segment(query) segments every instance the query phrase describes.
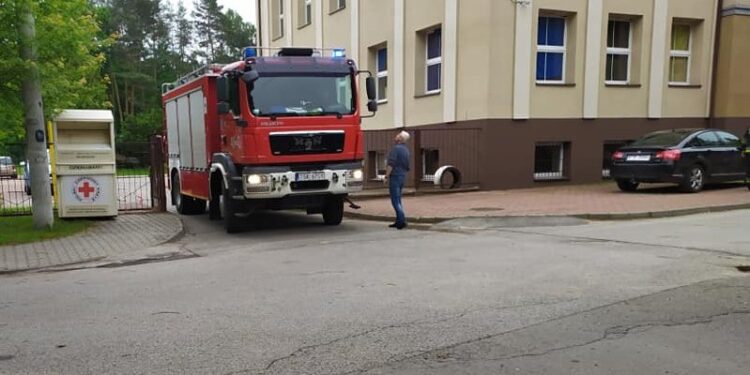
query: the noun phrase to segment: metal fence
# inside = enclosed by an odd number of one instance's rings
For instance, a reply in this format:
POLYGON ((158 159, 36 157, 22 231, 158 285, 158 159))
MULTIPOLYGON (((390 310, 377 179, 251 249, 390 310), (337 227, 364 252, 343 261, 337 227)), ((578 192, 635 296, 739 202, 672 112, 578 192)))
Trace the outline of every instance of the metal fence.
MULTIPOLYGON (((150 210, 154 208, 154 200, 152 196, 152 186, 163 188, 164 184, 158 182, 158 173, 153 180, 150 175, 152 171, 152 161, 149 142, 120 144, 116 146, 117 156, 116 160, 117 170, 117 192, 118 210, 122 211, 139 210, 150 210)), ((16 171, 15 175, 8 173, 0 174, 0 216, 29 215, 32 211, 32 200, 27 170, 22 164, 26 163, 25 150, 25 145, 21 144, 2 145, 3 152, 0 156, 10 156, 16 171)), ((50 186, 54 197, 55 193, 54 186, 50 186)))
POLYGON ((153 208, 153 203, 151 191, 150 164, 151 164, 149 148, 149 143, 144 142, 142 143, 131 143, 119 144, 116 146, 117 156, 116 162, 117 166, 117 191, 118 209, 122 211, 135 210, 148 210, 153 208))
POLYGON ((22 165, 26 161, 25 152, 25 144, 3 144, 0 148, 0 156, 4 165, 0 166, 0 216, 21 215, 25 215, 30 214, 32 205, 30 193, 30 187, 22 165))

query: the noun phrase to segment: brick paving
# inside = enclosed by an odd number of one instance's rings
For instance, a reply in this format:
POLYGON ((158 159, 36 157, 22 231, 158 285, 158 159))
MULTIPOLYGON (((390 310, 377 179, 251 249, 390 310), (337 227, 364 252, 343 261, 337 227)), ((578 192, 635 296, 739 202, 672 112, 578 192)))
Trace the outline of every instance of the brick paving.
POLYGON ((108 257, 148 248, 170 240, 182 231, 182 221, 175 215, 167 213, 160 214, 132 214, 120 215, 116 219, 96 222, 92 227, 83 233, 69 237, 21 245, 0 246, 0 273, 14 272, 74 264, 104 259, 108 257))
MULTIPOLYGON (((496 191, 486 191, 450 194, 429 194, 403 197, 403 202, 407 217, 414 222, 422 221, 427 222, 463 217, 547 216, 579 216, 595 218, 617 218, 645 216, 683 212, 687 213, 691 210, 714 209, 730 206, 736 208, 745 207, 750 208, 750 192, 746 187, 739 185, 724 185, 710 186, 700 193, 694 194, 681 193, 673 185, 645 185, 633 193, 622 193, 613 182, 579 186, 552 186, 536 188, 496 191)), ((355 200, 362 208, 358 210, 346 209, 351 214, 373 219, 392 220, 394 215, 389 199, 385 196, 375 199, 355 200)))

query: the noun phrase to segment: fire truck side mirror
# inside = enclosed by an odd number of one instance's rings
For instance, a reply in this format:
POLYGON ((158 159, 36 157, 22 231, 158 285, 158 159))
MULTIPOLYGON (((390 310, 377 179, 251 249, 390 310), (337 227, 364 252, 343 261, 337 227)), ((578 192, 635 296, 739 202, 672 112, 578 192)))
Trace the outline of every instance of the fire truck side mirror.
POLYGON ((376 99, 375 81, 374 77, 371 76, 366 78, 366 89, 367 95, 369 100, 372 101, 376 99))
POLYGON ((219 115, 221 115, 226 114, 230 112, 230 107, 229 103, 225 102, 218 102, 217 105, 217 111, 219 115))
POLYGON ((220 103, 225 103, 229 101, 228 81, 227 77, 223 76, 217 78, 216 82, 217 100, 220 103))

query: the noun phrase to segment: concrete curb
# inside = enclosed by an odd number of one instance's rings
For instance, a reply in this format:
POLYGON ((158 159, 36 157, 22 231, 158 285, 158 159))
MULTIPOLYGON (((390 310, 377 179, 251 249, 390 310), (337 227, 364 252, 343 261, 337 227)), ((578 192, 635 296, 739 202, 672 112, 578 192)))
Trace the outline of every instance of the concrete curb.
MULTIPOLYGON (((750 209, 750 203, 731 205, 715 206, 647 212, 625 213, 591 214, 576 214, 566 215, 562 214, 550 215, 545 214, 537 215, 474 216, 450 217, 408 217, 409 222, 424 224, 436 224, 454 219, 473 218, 484 219, 497 218, 520 217, 538 218, 541 217, 567 217, 595 221, 622 221, 643 219, 664 218, 691 215, 705 213, 721 212, 745 209, 750 209)), ((344 216, 354 219, 385 222, 393 221, 395 216, 383 216, 346 211, 344 216)))
MULTIPOLYGON (((403 197, 414 197, 428 195, 453 194, 476 192, 482 191, 479 187, 465 187, 467 188, 445 189, 430 189, 412 190, 414 189, 405 190, 402 194, 403 197)), ((366 193, 367 189, 364 192, 356 193, 350 195, 351 200, 366 200, 386 198, 390 197, 388 191, 376 191, 372 193, 366 193)))

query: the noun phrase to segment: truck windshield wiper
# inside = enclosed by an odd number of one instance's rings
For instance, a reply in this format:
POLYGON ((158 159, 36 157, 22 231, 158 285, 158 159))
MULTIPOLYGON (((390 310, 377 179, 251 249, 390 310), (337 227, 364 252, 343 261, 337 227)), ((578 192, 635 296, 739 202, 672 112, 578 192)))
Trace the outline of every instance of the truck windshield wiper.
POLYGON ((278 117, 294 117, 302 115, 302 114, 294 112, 274 112, 272 113, 264 113, 260 115, 263 116, 267 116, 271 118, 271 120, 275 121, 278 117))
POLYGON ((343 113, 342 113, 338 111, 325 111, 321 112, 314 112, 307 115, 324 116, 336 115, 337 119, 341 119, 343 117, 343 113))

